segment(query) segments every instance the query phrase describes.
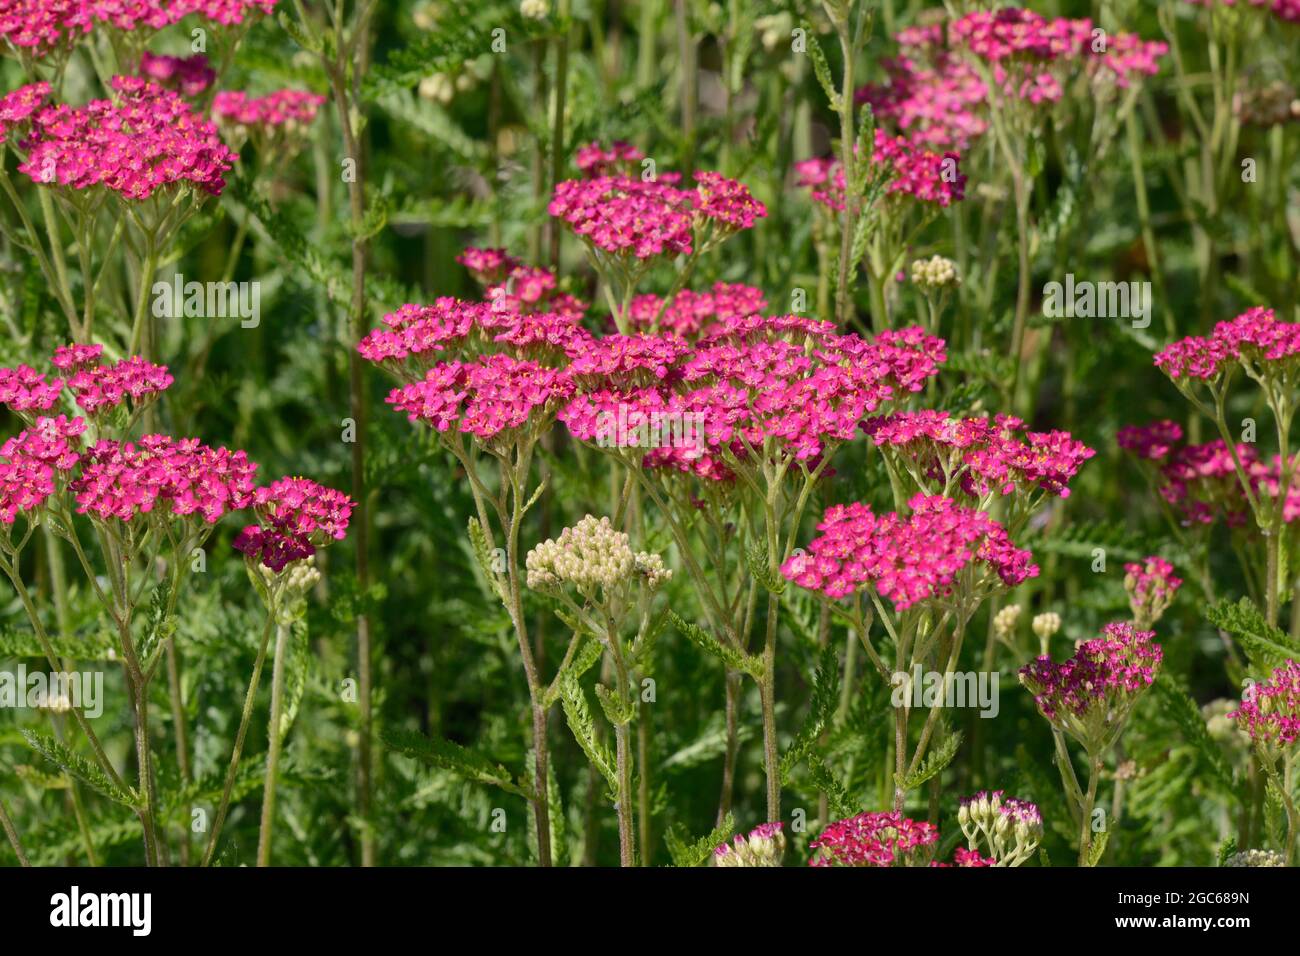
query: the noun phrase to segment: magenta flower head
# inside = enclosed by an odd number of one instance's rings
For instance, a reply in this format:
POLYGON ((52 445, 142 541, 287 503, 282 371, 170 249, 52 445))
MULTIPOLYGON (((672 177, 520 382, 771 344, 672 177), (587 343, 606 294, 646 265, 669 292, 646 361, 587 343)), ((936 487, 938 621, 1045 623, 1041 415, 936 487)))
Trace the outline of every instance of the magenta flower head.
POLYGON ((140 74, 167 89, 174 90, 187 97, 196 97, 210 87, 216 81, 216 71, 212 68, 206 55, 201 53, 186 57, 153 54, 145 50, 141 57, 140 74))
POLYGON ((1239 5, 1237 0, 1186 0, 1188 2, 1207 7, 1212 7, 1218 5, 1229 7, 1239 6, 1244 9, 1256 9, 1268 12, 1282 20, 1293 23, 1300 23, 1300 0, 1240 0, 1239 5))
POLYGON ((1015 548, 1002 526, 984 512, 962 507, 950 498, 918 495, 909 502, 910 513, 876 516, 866 504, 837 505, 828 510, 817 530, 824 532, 810 543, 805 553, 797 553, 783 564, 780 573, 795 584, 836 600, 869 586, 901 611, 934 598, 946 597, 956 589, 959 575, 962 581, 958 601, 978 601, 1000 583, 1010 588, 1039 573, 1029 551, 1015 548), (963 574, 970 567, 976 574, 963 574))
POLYGON ((693 247, 694 195, 674 185, 680 177, 665 173, 656 180, 644 181, 625 176, 601 176, 590 179, 570 180, 558 183, 548 209, 550 215, 560 219, 578 236, 600 253, 630 259, 643 260, 661 256, 671 258, 691 252, 693 247))
POLYGON ((77 404, 89 414, 95 416, 129 401, 132 412, 136 412, 155 399, 173 383, 174 379, 165 366, 155 365, 136 355, 111 365, 88 365, 91 347, 73 347, 79 349, 56 353, 55 360, 69 363, 69 367, 78 369, 68 380, 67 385, 74 394, 77 404))
POLYGON ((1194 381, 1215 382, 1238 368, 1243 368, 1255 378, 1267 378, 1293 369, 1300 354, 1300 323, 1278 322, 1272 309, 1257 306, 1231 320, 1218 323, 1209 337, 1191 336, 1171 344, 1155 356, 1155 364, 1183 390, 1188 390, 1194 381))
POLYGON ((158 31, 194 13, 223 26, 238 24, 251 16, 271 13, 279 0, 5 0, 0 6, 0 35, 14 47, 40 58, 56 50, 65 51, 82 37, 94 30, 111 30, 123 33, 135 31, 158 31))
POLYGON ((608 148, 601 146, 597 141, 579 148, 575 154, 575 164, 582 173, 590 178, 618 174, 630 174, 634 165, 645 158, 644 154, 632 144, 615 140, 608 148))
POLYGON ((64 346, 58 346, 50 361, 52 366, 64 374, 73 374, 96 365, 103 352, 103 346, 98 344, 71 344, 64 346))
POLYGON ((730 844, 724 843, 715 848, 713 862, 716 867, 781 867, 785 846, 785 839, 781 822, 763 824, 751 830, 748 836, 736 835, 730 844))
MULTIPOLYGON (((963 199, 966 178, 959 170, 960 156, 952 151, 938 153, 916 144, 903 136, 893 136, 877 128, 871 157, 872 175, 884 184, 887 195, 908 198, 943 208, 963 199)), ((845 182, 843 164, 836 159, 815 158, 796 163, 797 185, 809 189, 813 200, 835 212, 843 211, 845 199, 845 182)))
POLYGON ((484 248, 468 247, 456 257, 456 262, 466 268, 476 281, 484 285, 496 284, 504 281, 511 272, 524 263, 508 254, 504 248, 484 248))
POLYGON ((923 866, 928 864, 932 846, 938 841, 939 833, 934 825, 905 818, 899 812, 868 812, 831 823, 809 845, 810 850, 819 851, 810 858, 809 865, 817 867, 845 866, 868 867, 923 866))
POLYGON ((960 868, 978 868, 995 867, 999 865, 997 859, 982 856, 978 851, 957 846, 954 850, 953 861, 950 865, 935 861, 929 864, 933 867, 943 867, 950 866, 960 868))
POLYGON ((326 96, 299 90, 285 89, 258 98, 237 90, 218 92, 212 102, 212 116, 234 143, 239 144, 251 138, 259 150, 292 153, 301 147, 305 132, 315 119, 319 109, 326 101, 326 96))
POLYGON ((923 480, 926 491, 949 493, 959 490, 986 506, 997 496, 1017 495, 1018 516, 1026 513, 1046 495, 1069 497, 1068 483, 1096 452, 1063 431, 1027 432, 1022 421, 1011 416, 957 419, 942 411, 923 410, 870 418, 862 425, 875 444, 896 466, 896 470, 923 480))
POLYGON ((1140 563, 1129 563, 1125 565, 1126 574, 1124 584, 1128 594, 1135 625, 1140 629, 1148 629, 1160 619, 1172 602, 1177 591, 1183 583, 1181 578, 1175 576, 1173 565, 1158 556, 1150 556, 1140 563))
POLYGON ((423 421, 440 433, 457 432, 470 435, 495 447, 513 442, 527 425, 538 431, 548 427, 560 402, 572 389, 566 372, 499 353, 473 362, 445 362, 432 367, 421 381, 393 390, 386 400, 395 410, 407 413, 411 421, 423 421))
POLYGON ((41 417, 36 419, 32 427, 5 441, 0 448, 0 532, 8 548, 9 529, 20 513, 32 519, 57 489, 65 485, 80 460, 80 438, 86 427, 82 418, 70 419, 61 415, 55 418, 41 417))
POLYGON ((236 157, 220 140, 215 125, 200 117, 183 97, 140 77, 120 76, 113 78, 114 99, 94 100, 82 107, 48 106, 33 116, 31 133, 22 143, 28 154, 18 168, 35 182, 78 190, 102 187, 128 200, 145 200, 160 190, 185 185, 217 196, 236 157))
POLYGON ((1162 660, 1162 647, 1153 641, 1154 633, 1137 629, 1132 624, 1115 622, 1103 626, 1102 637, 1082 642, 1073 657, 1062 663, 1056 663, 1043 655, 1020 669, 1020 680, 1033 695, 1040 713, 1056 727, 1077 739, 1091 755, 1101 754, 1117 740, 1130 713, 1143 691, 1154 682, 1162 660))
POLYGON ((1269 680, 1251 684, 1245 693, 1240 707, 1226 716, 1238 720, 1254 741, 1264 749, 1273 749, 1292 746, 1300 739, 1300 663, 1289 658, 1283 665, 1275 669, 1269 680))
POLYGON ((557 183, 547 212, 560 220, 589 245, 599 263, 612 256, 626 268, 636 261, 687 255, 697 248, 705 252, 736 231, 751 228, 757 219, 766 216, 766 207, 752 197, 747 187, 711 171, 696 174, 696 190, 680 189, 680 174, 663 172, 655 179, 647 180, 621 175, 606 175, 557 183))
POLYGON ((7 142, 12 137, 18 139, 27 127, 32 115, 43 106, 50 94, 51 88, 49 83, 44 81, 24 86, 0 98, 0 142, 7 142))
POLYGON ((747 285, 717 282, 709 292, 697 292, 687 289, 680 290, 666 305, 659 296, 651 294, 638 296, 632 300, 629 318, 632 328, 637 331, 654 331, 654 322, 658 317, 661 332, 693 340, 698 338, 704 333, 721 327, 731 320, 758 317, 768 306, 761 290, 747 285))
POLYGON ((0 368, 0 402, 13 411, 20 414, 36 411, 48 411, 58 403, 64 383, 57 379, 48 379, 45 375, 26 365, 19 365, 16 369, 0 368))
POLYGON ((80 473, 70 484, 79 512, 98 520, 132 523, 144 515, 165 520, 175 516, 195 518, 208 526, 217 522, 224 514, 246 508, 252 501, 256 467, 243 452, 205 446, 196 439, 175 439, 152 433, 135 442, 98 441, 85 452, 80 473))
POLYGON ((252 501, 260 523, 244 527, 231 544, 244 555, 250 566, 260 565, 277 574, 294 562, 311 557, 321 547, 345 537, 355 503, 346 495, 305 478, 285 477, 255 491, 252 501))
POLYGON ((1121 428, 1117 434, 1117 442, 1120 448, 1129 451, 1139 459, 1158 462, 1166 458, 1183 440, 1183 430, 1179 424, 1171 420, 1160 420, 1145 426, 1132 425, 1121 428))

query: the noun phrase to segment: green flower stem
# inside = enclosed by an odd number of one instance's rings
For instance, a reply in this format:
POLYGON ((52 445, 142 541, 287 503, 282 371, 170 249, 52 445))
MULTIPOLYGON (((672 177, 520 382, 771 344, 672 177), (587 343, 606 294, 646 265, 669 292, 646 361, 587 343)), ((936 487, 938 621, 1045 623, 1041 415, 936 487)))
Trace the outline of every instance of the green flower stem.
POLYGON ((274 607, 268 609, 266 620, 244 703, 241 718, 223 788, 223 794, 214 819, 208 845, 201 865, 209 867, 214 856, 219 838, 231 801, 238 768, 247 732, 250 724, 261 675, 269 648, 270 638, 276 614, 274 607))
MULTIPOLYGON (((564 129, 569 66, 569 30, 567 26, 569 15, 569 0, 559 0, 556 15, 559 22, 566 24, 566 29, 555 38, 556 56, 554 107, 552 120, 550 181, 552 188, 562 180, 565 157, 565 142, 564 129)), ((560 271, 561 229, 552 221, 550 231, 550 262, 557 275, 560 271)))
POLYGON ((1101 757, 1089 754, 1089 778, 1088 787, 1081 806, 1081 812, 1078 866, 1083 867, 1091 865, 1089 861, 1092 841, 1091 817, 1095 802, 1102 763, 1101 757))
POLYGON ((18 834, 9 814, 3 798, 0 798, 0 826, 3 830, 21 866, 28 867, 32 865, 25 853, 18 834))
POLYGON ((0 167, 0 186, 11 201, 27 234, 30 247, 67 319, 72 336, 78 340, 83 335, 66 278, 66 269, 62 279, 47 255, 24 205, 14 189, 7 173, 0 167))
POLYGON ((1297 836, 1300 832, 1300 814, 1297 810, 1294 794, 1294 774, 1296 755, 1293 749, 1289 749, 1283 758, 1283 774, 1280 788, 1287 819, 1287 828, 1285 852, 1285 865, 1289 867, 1294 865, 1297 848, 1297 836))
MULTIPOLYGON (((358 109, 360 87, 368 61, 370 4, 359 4, 351 36, 343 44, 343 3, 333 12, 335 39, 320 57, 330 83, 346 156, 356 161, 356 173, 347 184, 352 235, 352 291, 348 314, 349 342, 360 341, 366 330, 366 281, 369 240, 365 233, 366 207, 364 166, 365 150, 353 122, 354 109, 358 109), (327 55, 332 46, 334 59, 327 55)), ((351 497, 356 502, 351 523, 355 545, 357 587, 363 596, 370 592, 370 506, 365 471, 369 411, 364 358, 353 348, 349 350, 349 410, 357 429, 351 448, 351 497)), ((357 775, 357 812, 364 824, 360 834, 362 867, 376 864, 376 844, 372 826, 373 731, 372 694, 372 639, 369 613, 363 609, 356 617, 357 637, 359 736, 357 775)), ((310 34, 316 32, 301 3, 296 3, 302 26, 310 34)))
POLYGON ((149 234, 145 239, 145 249, 142 262, 128 350, 129 354, 139 354, 150 360, 157 359, 155 344, 153 340, 153 324, 148 313, 149 299, 153 276, 157 263, 157 253, 153 237, 149 234))
MULTIPOLYGON (((617 813, 620 844, 620 864, 623 868, 636 866, 632 780, 632 761, 629 723, 621 720, 615 723, 617 792, 617 813)), ((620 705, 629 710, 632 706, 628 692, 630 678, 620 643, 618 631, 608 613, 605 615, 607 643, 614 665, 620 705)))
POLYGON ((272 672, 271 707, 268 735, 268 750, 257 855, 257 866, 264 867, 270 866, 274 821, 275 800, 280 756, 284 735, 281 730, 283 714, 286 657, 291 636, 291 626, 283 622, 277 622, 272 672))

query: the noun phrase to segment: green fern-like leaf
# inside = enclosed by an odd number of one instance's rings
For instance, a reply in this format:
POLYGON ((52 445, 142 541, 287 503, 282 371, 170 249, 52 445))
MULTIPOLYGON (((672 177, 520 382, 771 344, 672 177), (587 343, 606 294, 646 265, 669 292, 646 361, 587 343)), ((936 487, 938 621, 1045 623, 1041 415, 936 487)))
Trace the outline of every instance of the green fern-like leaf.
POLYGON ((715 848, 730 838, 736 827, 732 816, 729 812, 720 825, 705 836, 688 845, 680 835, 676 826, 668 828, 664 839, 675 867, 695 867, 705 862, 715 848))
POLYGON ((567 722, 579 745, 590 762, 606 781, 611 795, 617 789, 617 782, 614 758, 607 747, 601 744, 596 737, 595 727, 585 695, 574 677, 570 677, 562 682, 561 699, 567 722))
POLYGON ((382 740, 389 749, 428 764, 457 774, 470 781, 491 785, 530 800, 532 795, 518 784, 506 768, 473 751, 448 740, 428 737, 413 731, 391 728, 381 734, 382 740))
POLYGON ((792 770, 812 753, 818 740, 829 725, 838 703, 840 681, 838 653, 833 645, 827 644, 821 653, 813 683, 813 688, 808 714, 794 741, 781 759, 781 774, 783 782, 788 782, 792 770))
POLYGON ((745 673, 758 680, 762 674, 762 661, 735 648, 725 645, 699 626, 685 621, 673 611, 669 611, 670 620, 679 631, 696 645, 725 664, 730 669, 745 673))
POLYGON ((142 798, 133 790, 127 790, 118 786, 97 766, 74 752, 61 742, 50 736, 24 729, 23 735, 30 747, 49 762, 59 767, 66 773, 82 782, 99 794, 125 807, 137 809, 144 805, 142 798))
POLYGON ((908 791, 916 789, 944 770, 955 756, 961 742, 962 736, 961 732, 954 732, 937 745, 925 758, 915 773, 909 775, 895 774, 895 781, 903 790, 908 791))
POLYGON ((1266 621, 1263 615, 1249 598, 1243 598, 1235 604, 1226 600, 1207 606, 1204 612, 1206 619, 1216 627, 1234 636, 1241 645, 1253 665, 1263 671, 1281 665, 1286 659, 1300 657, 1300 646, 1286 633, 1266 621))
POLYGON ((1164 706, 1164 710, 1178 725, 1188 743, 1194 747, 1199 758, 1210 771, 1214 782, 1226 792, 1233 792, 1232 773, 1225 761, 1220 747, 1209 735, 1205 722, 1198 707, 1182 685, 1172 675, 1164 674, 1154 685, 1156 693, 1164 706))

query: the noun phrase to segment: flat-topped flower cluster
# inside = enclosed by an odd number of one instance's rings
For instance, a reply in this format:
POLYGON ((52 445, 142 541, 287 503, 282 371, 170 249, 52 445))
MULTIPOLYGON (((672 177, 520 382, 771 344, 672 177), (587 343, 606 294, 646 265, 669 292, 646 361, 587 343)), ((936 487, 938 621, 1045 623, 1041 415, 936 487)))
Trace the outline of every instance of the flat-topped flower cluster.
POLYGON ((196 438, 177 439, 157 432, 130 439, 131 426, 173 381, 167 369, 136 356, 101 364, 102 346, 81 344, 59 347, 50 364, 69 377, 59 380, 26 365, 0 369, 0 402, 24 421, 26 427, 0 445, 0 531, 10 543, 13 526, 20 516, 31 525, 51 507, 66 519, 73 511, 112 526, 144 523, 158 527, 177 518, 211 526, 230 513, 254 507, 259 522, 244 531, 235 547, 279 572, 289 561, 312 555, 319 546, 345 536, 353 504, 347 496, 304 478, 285 478, 263 488, 255 484, 256 466, 243 451, 208 446, 196 438), (54 414, 64 404, 78 407, 85 415, 54 414))

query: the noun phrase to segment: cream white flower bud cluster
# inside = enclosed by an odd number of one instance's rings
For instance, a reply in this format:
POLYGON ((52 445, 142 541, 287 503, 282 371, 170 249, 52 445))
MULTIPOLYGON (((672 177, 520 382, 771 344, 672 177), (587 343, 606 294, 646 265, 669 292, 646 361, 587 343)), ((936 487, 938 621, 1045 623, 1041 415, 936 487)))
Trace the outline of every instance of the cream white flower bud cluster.
POLYGON ((1038 847, 1044 832, 1041 814, 1037 806, 1030 802, 1004 796, 1002 791, 982 792, 961 801, 958 812, 958 822, 972 850, 979 850, 982 841, 988 854, 1001 867, 1017 867, 1030 858, 1038 847))
POLYGON ((315 555, 293 562, 287 567, 287 575, 282 572, 277 573, 259 562, 257 567, 268 587, 284 574, 284 578, 281 583, 282 593, 285 597, 302 596, 312 590, 322 577, 315 564, 315 555))
POLYGON ((1055 612, 1045 612, 1035 616, 1031 624, 1033 632, 1042 640, 1046 641, 1059 632, 1062 625, 1062 620, 1059 614, 1055 612))
POLYGON ((723 843, 714 849, 714 865, 718 867, 781 867, 785 847, 785 840, 781 823, 770 823, 754 828, 747 836, 737 835, 731 844, 723 843))
POLYGON ((548 16, 550 12, 550 5, 549 0, 522 0, 520 7, 520 15, 526 19, 541 20, 548 16))
POLYGON ((278 588, 278 617, 282 623, 289 623, 304 616, 306 608, 306 597, 315 587, 322 577, 315 563, 315 555, 288 564, 284 571, 277 573, 259 563, 257 567, 268 589, 278 588))
POLYGON ((1223 862, 1225 867, 1282 867, 1286 865, 1281 854, 1272 851, 1252 849, 1236 853, 1223 862))
POLYGON ((658 555, 645 552, 638 552, 635 557, 636 573, 642 577, 650 591, 657 591, 661 585, 671 579, 673 573, 671 569, 667 568, 662 558, 658 555))
POLYGON ((628 581, 635 573, 643 576, 648 586, 655 589, 672 576, 659 556, 631 551, 628 535, 616 530, 607 517, 596 518, 588 514, 574 526, 563 530, 558 538, 545 541, 529 552, 526 558, 527 585, 535 589, 552 589, 567 584, 575 586, 580 592, 591 593, 598 587, 608 591, 628 581))
POLYGON ((961 282, 954 261, 935 254, 929 259, 916 259, 911 266, 911 277, 914 284, 924 289, 944 289, 957 286, 961 282))
POLYGON ((999 640, 1009 641, 1013 635, 1017 624, 1022 612, 1021 606, 1012 604, 1003 608, 995 615, 993 623, 995 635, 999 640))

